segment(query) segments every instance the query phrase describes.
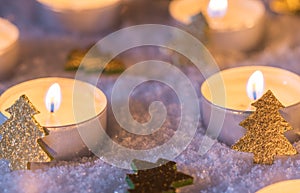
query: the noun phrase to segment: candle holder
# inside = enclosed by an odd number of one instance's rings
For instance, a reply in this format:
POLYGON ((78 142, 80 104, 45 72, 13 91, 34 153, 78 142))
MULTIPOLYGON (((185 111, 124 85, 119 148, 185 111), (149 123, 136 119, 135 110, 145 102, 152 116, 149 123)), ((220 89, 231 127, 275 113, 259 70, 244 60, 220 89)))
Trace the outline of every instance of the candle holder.
POLYGON ((78 80, 63 78, 56 78, 42 78, 28 81, 14 86, 5 91, 0 98, 0 112, 4 114, 6 117, 10 117, 5 110, 14 103, 19 96, 26 95, 40 112, 39 114, 35 115, 36 120, 47 130, 49 131, 49 134, 41 140, 41 143, 52 156, 57 160, 70 160, 76 157, 86 156, 91 154, 88 147, 85 144, 82 139, 89 141, 89 147, 100 146, 102 137, 101 132, 96 132, 101 129, 106 130, 106 113, 107 99, 101 90, 87 83, 78 80), (62 102, 59 109, 53 113, 49 112, 45 104, 45 97, 48 89, 53 83, 58 83, 61 87, 62 102))
MULTIPOLYGON (((169 11, 172 17, 188 31, 193 20, 192 18, 202 12, 209 26, 207 36, 208 41, 214 49, 224 51, 228 50, 249 51, 255 49, 261 42, 264 36, 265 26, 265 8, 262 2, 258 0, 228 0, 228 6, 227 10, 224 10, 225 14, 223 17, 209 15, 207 10, 209 1, 193 0, 178 0, 170 2, 169 11)), ((203 28, 199 28, 199 34, 203 28)))
POLYGON ((119 16, 122 4, 120 0, 110 0, 80 1, 76 0, 74 1, 70 1, 62 0, 64 1, 52 0, 36 0, 39 13, 44 23, 45 22, 51 27, 58 27, 64 30, 68 31, 86 33, 94 33, 110 29, 112 27, 116 26, 119 21, 119 16))
POLYGON ((202 120, 205 127, 209 125, 210 121, 215 122, 214 117, 211 117, 211 112, 215 112, 221 114, 225 114, 225 120, 222 128, 216 128, 221 130, 219 134, 218 131, 207 131, 207 135, 213 138, 217 138, 221 141, 230 146, 237 142, 240 138, 244 136, 246 131, 243 127, 239 126, 239 123, 251 114, 254 110, 249 109, 252 102, 247 95, 246 89, 247 81, 251 74, 257 70, 261 70, 265 78, 265 90, 271 90, 282 103, 286 107, 283 111, 283 116, 287 117, 287 121, 290 122, 294 129, 285 133, 285 136, 292 142, 293 142, 299 139, 300 124, 297 117, 289 115, 294 109, 300 107, 299 103, 300 89, 296 86, 300 84, 300 77, 297 75, 289 71, 277 68, 264 66, 247 66, 243 67, 240 67, 228 69, 220 72, 220 73, 213 75, 204 82, 201 87, 201 92, 202 96, 200 100, 202 120), (226 107, 221 104, 217 104, 212 101, 212 98, 217 97, 213 93, 219 93, 215 90, 224 85, 226 96, 226 107), (221 76, 224 82, 219 82, 217 76, 221 76))
POLYGON ((2 80, 9 77, 17 64, 19 56, 19 31, 17 27, 6 19, 0 18, 0 48, 0 80, 2 80))
POLYGON ((89 148, 93 147, 95 149, 101 145, 102 137, 97 134, 97 129, 102 129, 106 130, 106 123, 107 117, 106 112, 106 108, 93 118, 83 122, 75 124, 57 127, 45 127, 49 131, 49 135, 44 137, 41 141, 41 146, 42 144, 56 160, 71 160, 77 157, 90 156, 93 154, 89 148), (90 141, 88 148, 82 139, 81 133, 87 133, 87 139, 84 139, 90 141))

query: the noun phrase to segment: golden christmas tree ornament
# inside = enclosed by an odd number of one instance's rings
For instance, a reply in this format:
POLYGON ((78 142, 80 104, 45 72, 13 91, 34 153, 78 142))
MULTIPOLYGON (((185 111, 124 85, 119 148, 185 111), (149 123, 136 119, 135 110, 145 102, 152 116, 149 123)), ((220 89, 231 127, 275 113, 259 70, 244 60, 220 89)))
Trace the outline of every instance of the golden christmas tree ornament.
POLYGON ((37 122, 33 116, 39 112, 32 104, 26 96, 22 95, 11 107, 6 110, 11 115, 0 127, 0 134, 2 137, 0 143, 0 158, 10 160, 10 166, 12 170, 19 170, 28 169, 30 166, 29 162, 48 162, 52 159, 48 152, 44 151, 39 144, 39 139, 43 137, 47 134, 43 127, 37 122))
POLYGON ((245 136, 240 139, 237 143, 232 146, 232 149, 239 151, 253 153, 254 155, 254 163, 261 164, 273 164, 275 156, 284 155, 288 156, 297 154, 296 150, 284 135, 285 132, 293 129, 289 124, 281 115, 278 110, 284 107, 278 100, 270 90, 269 90, 258 100, 251 105, 257 108, 255 112, 254 112, 243 121, 239 124, 247 130, 245 136))

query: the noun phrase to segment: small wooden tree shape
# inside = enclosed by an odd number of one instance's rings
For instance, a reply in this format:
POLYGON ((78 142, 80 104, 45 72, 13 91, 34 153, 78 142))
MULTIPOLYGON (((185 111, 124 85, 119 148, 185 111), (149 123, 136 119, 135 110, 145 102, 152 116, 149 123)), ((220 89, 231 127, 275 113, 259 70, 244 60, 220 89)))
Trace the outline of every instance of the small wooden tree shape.
POLYGON ((12 170, 28 169, 28 162, 47 162, 51 160, 51 158, 41 147, 38 143, 39 138, 43 137, 46 133, 44 129, 40 125, 33 117, 35 114, 39 113, 26 96, 22 95, 11 107, 6 110, 12 116, 0 126, 0 133, 2 137, 0 144, 0 158, 6 159, 10 161, 10 165, 12 170))
POLYGON ((289 124, 279 113, 279 109, 284 107, 276 98, 271 91, 267 91, 260 99, 252 104, 257 110, 239 124, 247 130, 245 136, 240 139, 236 144, 232 146, 232 149, 241 151, 245 152, 249 152, 254 154, 254 163, 263 164, 272 164, 274 161, 274 156, 281 155, 293 155, 298 154, 296 150, 289 141, 285 138, 284 134, 285 132, 293 129, 289 124))

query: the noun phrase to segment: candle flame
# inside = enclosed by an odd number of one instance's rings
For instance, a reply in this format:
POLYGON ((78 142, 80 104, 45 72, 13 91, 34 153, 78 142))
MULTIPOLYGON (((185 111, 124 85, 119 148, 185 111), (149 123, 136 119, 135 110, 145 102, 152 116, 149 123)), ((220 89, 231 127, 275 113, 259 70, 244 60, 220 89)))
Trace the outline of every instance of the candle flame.
POLYGON ((256 100, 260 98, 263 94, 264 90, 264 80, 263 73, 260 71, 255 71, 250 77, 248 80, 247 87, 247 93, 248 97, 252 100, 256 100))
POLYGON ((53 113, 59 109, 61 102, 61 89, 59 84, 57 83, 53 83, 55 84, 51 85, 47 92, 45 99, 45 103, 46 107, 49 112, 53 113))
POLYGON ((227 11, 228 5, 228 0, 210 0, 207 10, 209 16, 213 18, 218 17, 224 17, 227 11))

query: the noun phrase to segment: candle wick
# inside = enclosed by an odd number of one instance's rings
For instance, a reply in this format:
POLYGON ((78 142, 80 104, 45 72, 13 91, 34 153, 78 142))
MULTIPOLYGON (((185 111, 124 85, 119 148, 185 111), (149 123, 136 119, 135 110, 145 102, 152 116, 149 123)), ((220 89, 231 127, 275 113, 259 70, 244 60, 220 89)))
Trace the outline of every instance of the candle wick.
POLYGON ((253 99, 256 100, 257 99, 257 95, 255 91, 253 91, 253 99))
POLYGON ((50 110, 51 113, 54 113, 54 103, 51 103, 50 110))
POLYGON ((253 86, 253 99, 256 100, 257 98, 256 88, 256 84, 251 85, 253 86))

